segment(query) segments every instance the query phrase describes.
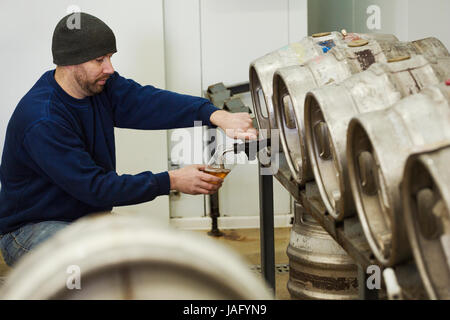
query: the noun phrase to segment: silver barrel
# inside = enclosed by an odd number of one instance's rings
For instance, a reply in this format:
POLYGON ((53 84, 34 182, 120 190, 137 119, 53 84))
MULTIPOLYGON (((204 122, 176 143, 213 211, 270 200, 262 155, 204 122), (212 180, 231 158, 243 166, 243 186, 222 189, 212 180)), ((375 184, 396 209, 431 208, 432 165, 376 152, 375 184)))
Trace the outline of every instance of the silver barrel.
POLYGON ((287 287, 292 298, 297 299, 326 299, 339 300, 358 299, 357 267, 353 261, 343 249, 339 245, 315 220, 310 214, 306 213, 304 209, 300 204, 296 203, 294 224, 291 232, 289 245, 287 249, 287 254, 289 258, 290 271, 290 275, 287 287))
MULTIPOLYGON (((280 49, 265 55, 253 61, 250 65, 249 75, 250 89, 257 121, 260 129, 276 129, 276 123, 272 102, 273 76, 277 69, 284 67, 295 65, 299 65, 314 57, 322 55, 335 46, 345 45, 353 39, 358 39, 362 38, 367 39, 375 38, 387 40, 394 40, 398 39, 394 35, 374 34, 358 34, 350 33, 345 36, 339 32, 326 32, 303 38, 301 41, 293 43, 280 49)), ((270 138, 270 130, 265 137, 265 131, 261 131, 262 138, 270 138)))
POLYGON ((450 140, 450 87, 443 85, 426 88, 420 93, 406 98, 388 109, 357 115, 350 123, 348 131, 347 155, 350 183, 358 214, 364 233, 375 256, 379 262, 387 266, 393 266, 410 258, 411 254, 401 207, 400 188, 405 164, 408 157, 415 149, 450 140))
POLYGON ((224 246, 212 240, 179 230, 172 230, 167 227, 155 225, 155 221, 145 217, 136 217, 112 214, 102 217, 90 217, 84 218, 67 227, 18 262, 0 292, 0 299, 150 299, 173 300, 186 299, 190 300, 207 299, 272 299, 272 295, 263 282, 248 267, 242 258, 224 246))
POLYGON ((416 55, 401 61, 373 64, 368 70, 352 76, 339 84, 332 84, 321 88, 315 89, 308 93, 305 102, 305 134, 308 153, 313 171, 322 199, 327 210, 335 219, 340 220, 347 216, 354 215, 355 209, 348 176, 346 152, 347 142, 346 135, 349 122, 355 116, 369 112, 388 108, 403 98, 418 92, 426 86, 439 84, 446 77, 445 73, 450 73, 450 57, 436 59, 436 63, 432 63, 420 55, 416 55))
POLYGON ((436 148, 427 146, 428 151, 422 151, 412 155, 407 160, 403 176, 402 187, 402 196, 403 210, 406 227, 414 257, 425 288, 430 299, 450 299, 450 172, 449 168, 450 160, 450 140, 447 145, 436 148))
POLYGON ((274 76, 273 83, 273 103, 275 116, 280 134, 281 145, 285 155, 290 171, 297 184, 303 185, 314 177, 312 172, 306 148, 304 126, 304 103, 307 92, 315 88, 321 87, 331 83, 339 83, 354 74, 366 70, 374 63, 392 61, 421 54, 429 61, 436 62, 436 58, 450 56, 446 48, 437 38, 427 38, 411 42, 406 42, 379 40, 372 40, 349 43, 345 46, 337 46, 330 50, 328 54, 313 58, 303 64, 278 69, 274 76))

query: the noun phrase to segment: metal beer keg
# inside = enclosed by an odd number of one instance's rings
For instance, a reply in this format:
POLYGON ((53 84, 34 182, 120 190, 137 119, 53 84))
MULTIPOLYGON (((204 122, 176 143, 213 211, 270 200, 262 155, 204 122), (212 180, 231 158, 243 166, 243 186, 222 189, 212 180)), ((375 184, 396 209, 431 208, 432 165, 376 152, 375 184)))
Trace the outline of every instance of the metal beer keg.
POLYGON ((288 66, 299 65, 313 58, 324 54, 334 47, 345 45, 349 42, 360 39, 372 39, 397 40, 396 36, 381 34, 359 34, 351 33, 344 35, 339 32, 324 32, 326 33, 315 34, 309 37, 305 37, 300 41, 291 44, 257 59, 250 64, 249 77, 251 95, 259 128, 268 130, 268 132, 261 131, 262 138, 270 138, 270 129, 276 129, 276 124, 272 102, 273 76, 277 69, 288 66))
POLYGON ((301 65, 295 65, 279 69, 275 73, 273 81, 273 104, 277 127, 280 131, 280 140, 290 171, 297 184, 303 185, 314 177, 312 171, 306 148, 304 125, 304 103, 307 92, 315 88, 324 86, 331 83, 339 83, 354 74, 365 70, 370 67, 373 63, 399 60, 421 54, 428 60, 435 63, 437 58, 450 56, 445 46, 437 38, 428 38, 411 42, 406 42, 379 40, 371 40, 363 42, 358 45, 336 46, 330 50, 328 54, 313 58, 301 65))
MULTIPOLYGON (((450 57, 438 58, 435 63, 426 59, 420 54, 401 61, 373 64, 368 70, 354 75, 338 84, 332 84, 310 91, 307 95, 305 102, 305 134, 308 153, 313 171, 322 199, 327 210, 335 219, 341 220, 346 216, 350 216, 356 214, 348 177, 346 150, 347 146, 346 134, 349 122, 355 116, 369 112, 388 108, 405 97, 417 93, 426 86, 437 85, 450 74, 450 57)), ((383 131, 378 134, 384 135, 383 131)))
POLYGON ((450 172, 449 168, 450 160, 450 140, 446 146, 435 148, 425 147, 423 151, 411 155, 406 162, 402 183, 402 202, 406 228, 412 250, 422 281, 430 299, 450 299, 450 172))
POLYGON ((411 253, 405 225, 401 203, 400 186, 403 176, 403 172, 407 157, 417 149, 444 142, 450 141, 450 87, 445 85, 439 85, 424 89, 421 93, 405 98, 388 109, 357 115, 350 123, 348 131, 347 154, 348 167, 351 187, 360 221, 365 235, 374 254, 379 262, 387 266, 393 266, 410 258, 411 253))
POLYGON ((290 271, 290 275, 287 287, 292 298, 299 299, 326 299, 339 300, 358 299, 357 267, 353 261, 337 242, 320 226, 310 214, 306 213, 304 208, 300 204, 296 203, 294 224, 291 230, 290 241, 287 251, 289 259, 290 271))

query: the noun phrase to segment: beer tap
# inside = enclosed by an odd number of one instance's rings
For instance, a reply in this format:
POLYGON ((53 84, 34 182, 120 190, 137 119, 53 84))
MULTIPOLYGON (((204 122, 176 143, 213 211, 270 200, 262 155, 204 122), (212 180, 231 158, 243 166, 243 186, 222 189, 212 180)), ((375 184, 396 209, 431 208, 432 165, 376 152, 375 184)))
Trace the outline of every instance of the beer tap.
POLYGON ((270 147, 270 139, 263 139, 261 140, 248 140, 244 142, 240 143, 234 143, 233 146, 233 151, 236 155, 237 154, 241 152, 245 152, 246 155, 249 160, 255 160, 256 158, 257 153, 262 149, 266 147, 270 147))

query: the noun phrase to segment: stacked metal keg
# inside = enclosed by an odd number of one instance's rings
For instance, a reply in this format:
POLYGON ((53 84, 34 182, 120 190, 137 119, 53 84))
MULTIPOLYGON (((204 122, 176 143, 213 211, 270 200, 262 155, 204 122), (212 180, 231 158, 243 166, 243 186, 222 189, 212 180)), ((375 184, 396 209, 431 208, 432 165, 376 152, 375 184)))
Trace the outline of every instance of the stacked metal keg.
POLYGON ((121 215, 114 212, 106 215, 91 215, 78 220, 38 247, 19 261, 0 290, 0 299, 83 299, 109 299, 205 300, 214 299, 249 300, 272 299, 273 295, 256 274, 249 270, 246 262, 234 252, 213 240, 179 230, 173 230, 157 221, 138 215, 121 215))
POLYGON ((405 166, 402 185, 402 196, 403 210, 406 228, 412 251, 424 285, 430 298, 435 299, 449 299, 450 281, 449 272, 450 256, 450 171, 448 167, 450 162, 450 144, 439 146, 429 145, 422 150, 410 155, 405 166))
POLYGON ((294 223, 291 232, 289 245, 287 249, 287 254, 289 258, 290 276, 287 286, 290 293, 291 297, 298 299, 358 299, 358 291, 357 268, 353 261, 348 255, 339 245, 317 222, 305 209, 301 204, 296 203, 295 208, 294 223))
POLYGON ((259 128, 264 129, 278 128, 277 127, 272 98, 273 90, 273 77, 275 72, 280 69, 291 66, 298 66, 314 58, 322 56, 333 48, 345 46, 352 41, 379 39, 385 41, 397 41, 396 37, 391 35, 377 34, 350 34, 339 32, 325 32, 306 37, 300 41, 289 45, 271 53, 267 54, 251 63, 249 75, 250 81, 250 88, 257 118, 259 128))
MULTIPOLYGON (((357 216, 374 257, 381 266, 394 267, 414 258, 429 297, 435 299, 450 298, 450 182, 449 169, 450 157, 450 53, 437 38, 428 38, 411 42, 401 42, 389 35, 348 34, 344 31, 315 35, 256 60, 250 67, 250 84, 255 111, 261 129, 279 129, 281 144, 292 178, 301 190, 308 181, 315 181, 327 213, 338 223, 353 216, 357 216)), ((317 242, 318 235, 305 228, 304 220, 296 217, 288 250, 291 266, 302 270, 291 273, 288 288, 292 288, 292 283, 300 283, 304 288, 289 291, 294 298, 311 286, 299 280, 300 274, 309 272, 312 280, 315 270, 298 264, 298 252, 322 252, 319 245, 316 249, 309 244, 317 242)), ((319 298, 344 298, 337 295, 325 297, 326 293, 319 298)), ((313 260, 314 254, 308 254, 306 259, 313 260)), ((323 267, 316 265, 316 271, 323 267)), ((333 256, 331 251, 325 255, 333 256)))

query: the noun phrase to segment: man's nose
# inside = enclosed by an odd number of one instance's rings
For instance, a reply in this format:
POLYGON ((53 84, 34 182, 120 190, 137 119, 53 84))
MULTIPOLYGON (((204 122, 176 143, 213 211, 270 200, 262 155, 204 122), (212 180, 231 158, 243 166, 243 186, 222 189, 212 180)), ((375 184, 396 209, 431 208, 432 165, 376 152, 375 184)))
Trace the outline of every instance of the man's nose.
POLYGON ((108 74, 112 74, 114 73, 114 69, 112 65, 111 60, 109 57, 106 57, 104 60, 103 73, 108 74))

